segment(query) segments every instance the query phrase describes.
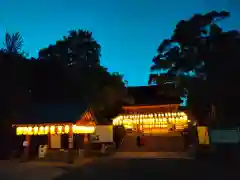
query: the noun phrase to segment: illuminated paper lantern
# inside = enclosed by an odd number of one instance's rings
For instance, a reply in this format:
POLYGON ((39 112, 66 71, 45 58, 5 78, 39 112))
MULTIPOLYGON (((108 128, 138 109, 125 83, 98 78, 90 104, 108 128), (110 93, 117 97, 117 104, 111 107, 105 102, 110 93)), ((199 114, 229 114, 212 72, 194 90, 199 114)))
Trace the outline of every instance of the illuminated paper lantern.
POLYGON ((50 134, 55 134, 56 133, 55 130, 55 126, 51 126, 50 129, 50 134))
POLYGON ((33 128, 32 127, 28 127, 28 133, 26 134, 30 135, 33 135, 33 128))
POLYGON ((33 130, 33 134, 36 135, 38 134, 38 127, 36 125, 33 130))
POLYGON ((44 133, 44 127, 42 126, 39 128, 38 135, 43 135, 44 133))
POLYGON ((49 126, 45 126, 44 129, 44 134, 48 134, 49 132, 49 126))
POLYGON ((70 128, 69 125, 66 125, 64 128, 64 133, 68 134, 70 132, 70 128))
POLYGON ((24 131, 23 127, 17 127, 16 130, 16 134, 18 135, 22 135, 24 131))
POLYGON ((62 126, 58 126, 57 131, 58 134, 62 134, 62 126))

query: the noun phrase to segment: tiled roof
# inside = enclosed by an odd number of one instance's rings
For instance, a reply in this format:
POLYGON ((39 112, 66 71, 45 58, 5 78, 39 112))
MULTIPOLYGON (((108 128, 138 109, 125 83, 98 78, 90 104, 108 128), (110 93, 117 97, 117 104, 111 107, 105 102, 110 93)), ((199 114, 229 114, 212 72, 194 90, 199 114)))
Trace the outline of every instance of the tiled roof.
POLYGON ((60 123, 71 122, 73 123, 80 119, 82 115, 87 109, 87 107, 83 105, 79 104, 42 104, 40 105, 36 105, 30 109, 28 113, 23 117, 17 120, 16 119, 16 124, 32 124, 51 123, 60 123))
POLYGON ((134 87, 128 87, 128 93, 134 100, 134 105, 152 105, 171 104, 180 104, 181 100, 180 97, 176 97, 170 96, 166 94, 160 93, 160 88, 157 86, 138 86, 134 87))

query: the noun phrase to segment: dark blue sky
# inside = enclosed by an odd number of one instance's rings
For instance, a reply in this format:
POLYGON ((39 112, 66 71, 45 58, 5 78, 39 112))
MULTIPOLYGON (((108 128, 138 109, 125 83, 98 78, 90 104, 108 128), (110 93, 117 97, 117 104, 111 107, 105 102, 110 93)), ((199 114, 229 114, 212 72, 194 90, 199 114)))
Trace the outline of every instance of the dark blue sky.
POLYGON ((5 31, 15 32, 19 31, 22 35, 25 41, 24 48, 32 56, 37 56, 38 49, 45 47, 59 39, 64 35, 67 35, 68 30, 75 28, 84 28, 92 31, 95 38, 102 46, 102 63, 112 71, 117 71, 124 74, 125 78, 129 83, 129 85, 146 85, 148 80, 150 66, 152 58, 155 54, 158 46, 163 39, 170 36, 177 22, 182 19, 188 19, 192 14, 224 9, 229 10, 232 14, 231 18, 222 23, 225 28, 240 28, 240 11, 238 12, 240 5, 240 0, 169 0, 164 1, 156 0, 57 0, 59 1, 51 0, 1 0, 0 7, 0 40, 2 40, 5 31))

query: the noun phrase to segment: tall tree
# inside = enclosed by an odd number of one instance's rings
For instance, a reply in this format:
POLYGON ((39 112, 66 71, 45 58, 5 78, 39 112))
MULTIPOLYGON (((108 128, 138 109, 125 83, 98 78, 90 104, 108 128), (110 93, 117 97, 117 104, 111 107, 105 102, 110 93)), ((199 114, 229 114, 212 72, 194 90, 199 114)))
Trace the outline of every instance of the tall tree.
POLYGON ((20 54, 22 53, 23 39, 19 32, 17 32, 12 34, 8 32, 6 32, 5 37, 4 46, 2 50, 7 53, 12 54, 20 54))
POLYGON ((240 76, 238 66, 232 66, 229 64, 237 64, 237 60, 239 57, 239 32, 235 31, 224 31, 218 26, 218 21, 230 16, 230 13, 224 11, 220 12, 214 11, 203 15, 197 14, 187 21, 183 20, 178 23, 171 38, 163 41, 163 42, 158 49, 158 55, 153 58, 154 65, 151 67, 152 73, 150 83, 156 82, 158 84, 162 84, 166 85, 166 82, 170 82, 174 85, 174 89, 178 88, 187 90, 189 102, 192 111, 198 111, 198 115, 203 112, 199 112, 200 107, 213 105, 217 107, 217 111, 218 119, 224 117, 224 113, 229 109, 233 110, 233 108, 227 108, 229 99, 226 95, 237 95, 236 90, 237 89, 233 80, 240 76), (194 77, 188 77, 189 73, 193 73, 194 77), (158 72, 164 70, 166 73, 158 72))
POLYGON ((101 48, 100 46, 92 36, 92 33, 88 31, 82 30, 72 30, 71 32, 70 30, 68 36, 64 36, 62 40, 57 41, 55 45, 51 45, 47 48, 43 49, 39 52, 39 58, 42 59, 61 59, 65 61, 63 62, 69 66, 74 66, 80 68, 84 68, 88 67, 97 66, 100 64, 100 54, 101 48))
POLYGON ((123 77, 121 74, 117 73, 109 73, 105 68, 105 70, 104 74, 100 75, 99 73, 99 77, 98 82, 99 83, 96 87, 95 96, 93 96, 94 100, 92 105, 96 112, 106 120, 108 120, 122 111, 122 106, 126 101, 127 95, 127 91, 125 82, 123 81, 123 77))
MULTIPOLYGON (((68 76, 68 81, 70 81, 74 84, 81 84, 81 86, 75 86, 75 90, 86 93, 92 93, 88 87, 91 85, 89 79, 91 76, 93 71, 92 68, 100 66, 100 54, 101 48, 99 44, 94 39, 91 32, 82 30, 73 30, 69 32, 68 36, 64 36, 62 40, 57 41, 54 45, 50 45, 48 48, 42 49, 39 53, 39 60, 46 60, 55 61, 59 66, 62 70, 65 75, 68 76)), ((87 98, 90 96, 84 96, 87 98)))
POLYGON ((27 60, 23 56, 16 54, 11 54, 1 51, 0 54, 0 80, 1 84, 0 93, 0 103, 1 107, 0 122, 0 134, 2 138, 2 143, 5 145, 1 148, 0 159, 10 157, 8 156, 11 152, 11 143, 14 137, 12 133, 11 133, 13 129, 11 124, 14 124, 16 118, 19 118, 22 113, 27 111, 27 105, 29 101, 30 96, 28 86, 28 77, 32 76, 28 72, 27 60))
POLYGON ((7 32, 5 35, 5 39, 3 43, 3 47, 0 51, 0 58, 1 88, 1 99, 2 107, 4 107, 4 113, 1 113, 1 119, 12 118, 13 114, 20 110, 18 109, 25 106, 22 105, 27 100, 28 92, 28 78, 30 75, 28 71, 27 59, 23 56, 24 52, 22 48, 23 44, 23 38, 19 32, 11 33, 7 32))
MULTIPOLYGON (((49 62, 46 64, 52 64, 51 68, 47 71, 53 70, 54 65, 64 77, 60 82, 65 85, 60 87, 56 85, 53 86, 54 83, 49 83, 48 88, 55 89, 51 92, 62 90, 61 94, 64 93, 68 96, 73 96, 79 99, 79 101, 85 102, 89 104, 95 111, 100 112, 100 114, 106 113, 106 108, 110 112, 109 108, 113 113, 113 109, 119 109, 114 107, 122 101, 122 98, 125 94, 125 86, 121 75, 108 72, 106 68, 100 65, 100 56, 101 48, 97 41, 92 37, 92 33, 88 31, 79 30, 75 30, 69 32, 68 36, 64 36, 62 40, 58 41, 53 45, 51 45, 47 48, 43 49, 39 52, 39 60, 43 62, 49 62)), ((58 82, 58 76, 54 76, 55 80, 53 79, 49 82, 58 82)))

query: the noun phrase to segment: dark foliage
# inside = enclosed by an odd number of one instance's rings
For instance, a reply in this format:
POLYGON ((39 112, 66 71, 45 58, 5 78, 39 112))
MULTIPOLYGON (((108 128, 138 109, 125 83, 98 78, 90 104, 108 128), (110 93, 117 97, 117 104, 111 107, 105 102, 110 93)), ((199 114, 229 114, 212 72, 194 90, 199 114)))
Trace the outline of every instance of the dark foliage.
MULTIPOLYGON (((113 116, 121 110, 121 106, 127 93, 123 76, 118 73, 111 73, 104 67, 100 63, 100 59, 101 47, 93 37, 91 32, 80 30, 74 30, 69 32, 68 36, 64 36, 63 39, 48 47, 40 50, 38 59, 30 58, 26 58, 22 50, 23 39, 19 33, 11 34, 7 33, 3 48, 0 51, 0 75, 1 81, 0 96, 1 110, 0 121, 1 135, 4 135, 4 139, 9 142, 9 133, 13 128, 11 127, 17 119, 19 123, 20 118, 27 118, 31 115, 30 111, 39 105, 64 104, 77 105, 86 105, 90 108, 97 114, 102 114, 105 116, 113 116)), ((100 124, 105 122, 105 118, 99 118, 100 124)))
POLYGON ((219 121, 223 119, 226 124, 230 116, 237 118, 238 108, 232 103, 236 103, 240 100, 239 87, 236 80, 240 78, 240 70, 238 60, 240 56, 240 34, 237 30, 225 31, 219 26, 218 21, 230 16, 229 12, 222 11, 220 12, 213 11, 204 15, 196 14, 188 20, 183 20, 178 23, 171 38, 163 41, 161 45, 159 46, 157 56, 154 57, 151 69, 152 72, 149 83, 155 83, 160 85, 168 91, 172 89, 171 91, 180 95, 188 96, 188 108, 200 119, 205 119, 209 117, 210 112, 214 109, 216 110, 216 117, 219 121), (193 76, 189 76, 189 72, 195 75, 193 76))

